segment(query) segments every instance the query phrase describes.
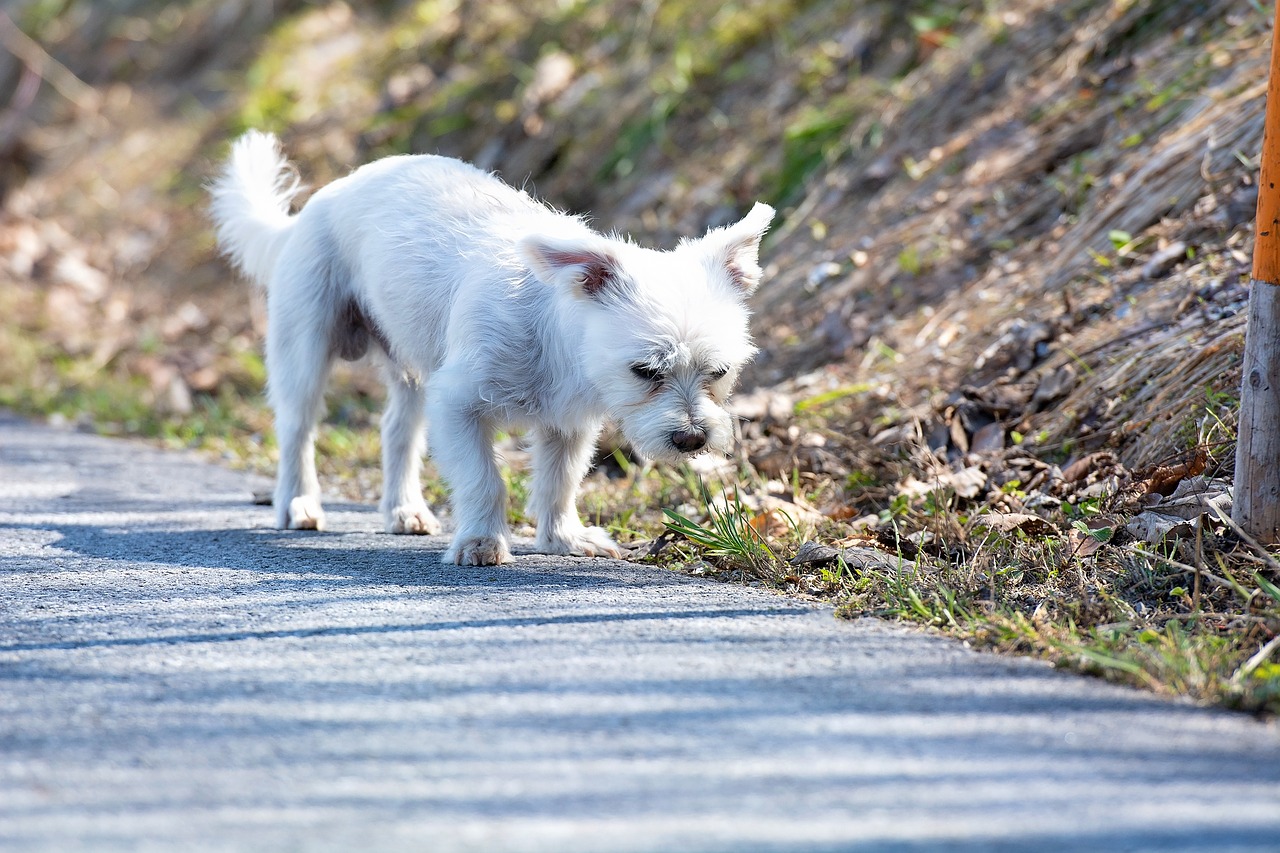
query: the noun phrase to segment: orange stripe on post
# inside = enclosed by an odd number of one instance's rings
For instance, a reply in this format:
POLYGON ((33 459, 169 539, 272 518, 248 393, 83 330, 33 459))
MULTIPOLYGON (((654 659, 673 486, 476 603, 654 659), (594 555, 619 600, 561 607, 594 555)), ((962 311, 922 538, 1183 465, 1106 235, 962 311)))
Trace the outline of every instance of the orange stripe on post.
POLYGON ((1272 48, 1263 141, 1260 159, 1260 179, 1255 228, 1255 244, 1252 275, 1253 280, 1275 285, 1280 284, 1280 27, 1273 24, 1272 48))

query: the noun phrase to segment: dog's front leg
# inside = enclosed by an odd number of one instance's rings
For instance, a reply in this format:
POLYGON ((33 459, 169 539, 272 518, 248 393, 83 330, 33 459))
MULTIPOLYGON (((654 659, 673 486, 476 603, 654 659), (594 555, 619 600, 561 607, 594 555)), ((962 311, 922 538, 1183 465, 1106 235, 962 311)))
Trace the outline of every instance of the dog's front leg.
POLYGON ((488 421, 476 414, 472 405, 461 405, 447 398, 442 400, 431 399, 430 410, 432 456, 451 491, 451 501, 455 522, 454 538, 444 557, 444 561, 464 565, 495 565, 511 560, 506 514, 506 490, 497 465, 493 443, 494 429, 488 421))
POLYGON ((533 457, 533 479, 528 509, 537 524, 536 549, 542 553, 621 557, 621 551, 615 542, 600 527, 584 527, 575 506, 578 488, 587 470, 599 428, 567 433, 548 427, 535 429, 532 449, 533 457))

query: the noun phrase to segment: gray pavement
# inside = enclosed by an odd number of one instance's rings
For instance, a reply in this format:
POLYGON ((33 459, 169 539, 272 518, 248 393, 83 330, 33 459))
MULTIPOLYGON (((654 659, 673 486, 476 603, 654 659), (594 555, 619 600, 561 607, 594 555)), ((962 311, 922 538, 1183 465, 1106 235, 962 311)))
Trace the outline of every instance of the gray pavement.
POLYGON ((331 505, 332 532, 282 533, 269 528, 269 509, 249 504, 262 481, 173 453, 0 418, 0 850, 835 851, 1280 850, 1280 738, 1273 724, 1166 700, 1055 671, 1044 664, 971 652, 954 641, 875 621, 841 622, 826 607, 615 561, 523 556, 501 569, 441 566, 442 540, 384 536, 370 507, 331 505))

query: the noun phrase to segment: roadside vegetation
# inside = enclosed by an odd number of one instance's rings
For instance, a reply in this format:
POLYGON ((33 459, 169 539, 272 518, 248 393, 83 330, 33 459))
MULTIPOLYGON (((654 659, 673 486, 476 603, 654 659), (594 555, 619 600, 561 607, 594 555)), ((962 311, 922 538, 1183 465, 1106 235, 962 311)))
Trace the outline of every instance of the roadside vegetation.
MULTIPOLYGON (((1275 626, 1280 614, 1279 567, 1272 552, 1236 534, 1226 513, 1204 512, 1156 545, 1133 534, 1143 517, 1116 498, 1082 501, 1053 512, 1005 513, 985 502, 961 498, 952 486, 941 485, 912 499, 897 493, 878 501, 863 497, 854 512, 868 512, 853 525, 819 521, 797 523, 781 508, 753 511, 734 496, 735 484, 724 498, 667 510, 666 532, 638 550, 644 557, 700 574, 838 603, 838 615, 891 617, 917 622, 962 638, 976 647, 1043 657, 1065 667, 1162 692, 1249 710, 1275 711, 1278 707, 1275 626)), ((1020 497, 1017 483, 1001 493, 1020 497)))
MULTIPOLYGON (((311 187, 381 155, 427 150, 466 158, 597 222, 659 246, 729 220, 760 198, 783 213, 768 239, 755 325, 762 351, 735 401, 743 432, 736 458, 675 470, 652 469, 606 441, 581 503, 584 514, 633 545, 632 559, 836 603, 839 615, 907 619, 996 651, 1030 655, 1154 691, 1256 712, 1280 712, 1280 573, 1276 553, 1231 529, 1229 495, 1272 10, 1249 0, 996 0, 651 2, 612 0, 314 2, 29 0, 7 6, 0 33, 0 406, 81 428, 198 450, 270 474, 275 449, 262 393, 263 302, 215 253, 202 189, 232 137, 248 126, 277 131, 311 187)), ((377 495, 379 383, 370 364, 340 370, 319 441, 325 486, 366 501, 377 495)), ((512 523, 521 527, 528 472, 518 435, 507 439, 512 523)))

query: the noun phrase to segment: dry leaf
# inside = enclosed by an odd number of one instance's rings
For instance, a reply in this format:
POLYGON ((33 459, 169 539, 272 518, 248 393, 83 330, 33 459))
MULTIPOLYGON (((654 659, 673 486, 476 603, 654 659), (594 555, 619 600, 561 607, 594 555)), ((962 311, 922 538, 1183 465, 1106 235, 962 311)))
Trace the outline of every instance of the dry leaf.
POLYGON ((971 466, 958 471, 952 471, 944 469, 934 472, 929 481, 922 481, 913 477, 909 477, 898 485, 899 493, 912 498, 920 497, 945 489, 952 489, 958 497, 973 498, 978 496, 987 483, 987 474, 979 466, 971 466))
POLYGON ((1207 469, 1208 459, 1206 451, 1202 448, 1197 448, 1192 457, 1184 462, 1175 465, 1158 467, 1147 478, 1142 487, 1145 492, 1159 494, 1168 496, 1172 494, 1180 482, 1189 477, 1195 477, 1203 473, 1207 469))
POLYGON ((750 518, 747 523, 761 538, 770 539, 786 535, 790 530, 792 526, 791 520, 777 509, 771 508, 750 518))
POLYGON ((1005 446, 1005 431, 1003 425, 998 422, 992 422, 978 430, 974 435, 970 444, 970 452, 978 454, 999 451, 1005 446))
POLYGON ((1126 524, 1126 530, 1136 538, 1153 545, 1160 545, 1171 539, 1188 538, 1195 534, 1193 525, 1184 519, 1154 512, 1146 511, 1136 516, 1126 524))
POLYGON ((1058 531, 1057 527, 1050 522, 1036 515, 1025 513, 992 513, 979 516, 974 520, 975 526, 983 526, 999 532, 1006 532, 1021 531, 1029 535, 1051 535, 1058 531))
POLYGON ((1177 516, 1192 520, 1206 514, 1212 519, 1216 519, 1215 507, 1226 515, 1230 516, 1232 505, 1231 483, 1223 479, 1197 476, 1181 481, 1170 496, 1161 500, 1149 508, 1164 514, 1177 516))
POLYGON ((1117 466, 1117 459, 1113 453, 1105 451, 1091 453, 1072 462, 1062 469, 1062 478, 1069 483, 1079 483, 1095 472, 1109 469, 1117 466))
POLYGON ((824 508, 820 511, 828 518, 834 520, 847 520, 855 517, 858 512, 857 508, 847 504, 835 504, 824 508))
POLYGON ((1070 364, 1064 364, 1041 380, 1034 393, 1031 402, 1034 408, 1040 406, 1067 395, 1074 389, 1077 381, 1077 374, 1075 368, 1070 364))

